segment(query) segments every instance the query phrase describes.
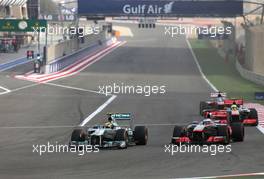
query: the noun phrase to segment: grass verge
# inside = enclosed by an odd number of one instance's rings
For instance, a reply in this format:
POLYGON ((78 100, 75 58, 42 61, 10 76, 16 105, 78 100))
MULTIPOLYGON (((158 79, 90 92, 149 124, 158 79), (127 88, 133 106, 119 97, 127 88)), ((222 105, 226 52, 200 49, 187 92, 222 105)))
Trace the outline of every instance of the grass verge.
POLYGON ((255 100, 254 92, 264 92, 264 86, 260 86, 241 77, 235 66, 235 57, 230 57, 228 61, 221 57, 218 52, 217 49, 212 46, 209 41, 205 40, 189 40, 194 52, 201 67, 208 80, 215 85, 218 90, 228 93, 228 96, 233 97, 240 97, 244 98, 248 102, 256 102, 264 105, 264 101, 259 101, 255 100))

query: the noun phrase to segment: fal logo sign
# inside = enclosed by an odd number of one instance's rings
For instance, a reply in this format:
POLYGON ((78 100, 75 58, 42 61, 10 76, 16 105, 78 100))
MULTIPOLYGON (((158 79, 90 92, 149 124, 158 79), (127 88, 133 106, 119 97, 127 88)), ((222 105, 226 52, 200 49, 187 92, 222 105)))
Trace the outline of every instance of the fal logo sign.
POLYGON ((170 3, 163 5, 165 6, 153 5, 145 5, 147 4, 134 6, 128 4, 124 5, 123 10, 124 13, 128 15, 137 15, 146 14, 151 15, 156 14, 168 14, 172 13, 172 9, 174 2, 170 2, 170 3))

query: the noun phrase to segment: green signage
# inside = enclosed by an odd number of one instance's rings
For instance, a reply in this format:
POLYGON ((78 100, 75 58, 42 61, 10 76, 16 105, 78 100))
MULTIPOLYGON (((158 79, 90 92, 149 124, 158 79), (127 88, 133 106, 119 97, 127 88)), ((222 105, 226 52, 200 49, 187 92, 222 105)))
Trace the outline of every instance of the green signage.
POLYGON ((39 31, 40 28, 47 28, 47 21, 45 20, 18 20, 0 19, 0 31, 5 32, 32 32, 39 31))

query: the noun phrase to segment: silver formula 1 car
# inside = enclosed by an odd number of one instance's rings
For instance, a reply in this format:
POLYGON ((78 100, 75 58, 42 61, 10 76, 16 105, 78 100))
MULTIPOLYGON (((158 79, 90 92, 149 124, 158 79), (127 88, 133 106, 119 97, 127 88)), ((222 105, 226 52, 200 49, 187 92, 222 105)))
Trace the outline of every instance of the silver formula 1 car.
POLYGON ((96 125, 91 127, 75 129, 72 133, 71 138, 69 145, 72 147, 87 145, 98 146, 99 148, 103 148, 116 147, 121 149, 125 149, 129 146, 136 145, 146 145, 148 138, 148 129, 144 126, 137 126, 133 129, 133 121, 130 113, 119 113, 115 114, 110 114, 112 119, 115 124, 111 128, 107 125, 96 125))

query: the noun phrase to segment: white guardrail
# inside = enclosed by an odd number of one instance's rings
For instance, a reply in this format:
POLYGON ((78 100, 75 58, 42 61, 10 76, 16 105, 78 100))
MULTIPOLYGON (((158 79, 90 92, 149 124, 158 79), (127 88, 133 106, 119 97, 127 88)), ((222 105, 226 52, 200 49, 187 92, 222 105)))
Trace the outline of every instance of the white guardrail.
POLYGON ((262 85, 264 86, 264 76, 259 74, 257 74, 253 72, 243 68, 241 64, 237 61, 236 62, 236 67, 238 71, 242 77, 257 84, 262 85))

